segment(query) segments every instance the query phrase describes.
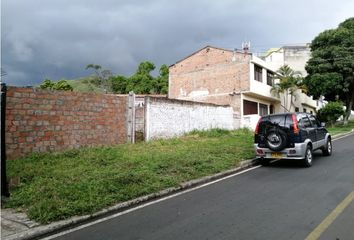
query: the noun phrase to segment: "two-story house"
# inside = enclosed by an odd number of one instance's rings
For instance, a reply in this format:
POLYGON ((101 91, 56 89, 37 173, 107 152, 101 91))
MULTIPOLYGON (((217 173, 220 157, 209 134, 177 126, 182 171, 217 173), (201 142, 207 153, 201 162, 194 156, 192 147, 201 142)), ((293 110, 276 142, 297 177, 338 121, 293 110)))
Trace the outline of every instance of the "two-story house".
MULTIPOLYGON (((273 84, 273 77, 276 70, 268 66, 266 62, 250 53, 239 52, 210 46, 207 46, 170 66, 168 98, 170 98, 212 103, 232 106, 234 111, 234 118, 235 128, 242 127, 255 127, 260 115, 283 112, 282 103, 280 98, 271 94, 271 88, 273 84)), ((302 101, 307 101, 309 106, 314 104, 312 111, 316 109, 316 101, 311 102, 309 97, 302 93, 300 93, 304 96, 300 96, 302 101)))

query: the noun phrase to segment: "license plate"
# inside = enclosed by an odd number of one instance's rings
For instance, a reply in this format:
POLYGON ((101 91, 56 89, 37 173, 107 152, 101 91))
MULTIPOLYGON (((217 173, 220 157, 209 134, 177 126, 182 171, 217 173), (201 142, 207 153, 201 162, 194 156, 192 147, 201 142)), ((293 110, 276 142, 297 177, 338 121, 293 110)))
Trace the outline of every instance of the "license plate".
POLYGON ((274 158, 282 158, 283 156, 283 154, 281 153, 274 152, 276 153, 271 153, 271 157, 274 158))

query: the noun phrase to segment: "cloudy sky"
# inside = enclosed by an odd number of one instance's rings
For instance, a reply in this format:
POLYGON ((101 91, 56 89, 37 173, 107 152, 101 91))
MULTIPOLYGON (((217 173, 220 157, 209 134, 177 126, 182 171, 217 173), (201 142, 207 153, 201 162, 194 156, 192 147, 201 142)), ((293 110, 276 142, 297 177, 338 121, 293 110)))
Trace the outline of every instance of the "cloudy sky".
POLYGON ((195 51, 207 45, 211 45, 229 49, 240 48, 242 41, 250 40, 252 52, 264 52, 268 48, 291 44, 301 44, 309 42, 320 32, 326 29, 334 28, 341 22, 354 15, 354 0, 299 0, 295 1, 273 0, 255 0, 251 1, 229 0, 206 1, 198 0, 180 0, 176 1, 160 0, 9 0, 1 0, 1 52, 2 68, 8 73, 2 80, 11 85, 19 85, 24 86, 37 84, 46 78, 55 80, 77 78, 91 74, 84 67, 90 63, 99 64, 117 74, 129 75, 133 73, 140 62, 147 60, 152 61, 158 67, 162 64, 172 64, 195 51))

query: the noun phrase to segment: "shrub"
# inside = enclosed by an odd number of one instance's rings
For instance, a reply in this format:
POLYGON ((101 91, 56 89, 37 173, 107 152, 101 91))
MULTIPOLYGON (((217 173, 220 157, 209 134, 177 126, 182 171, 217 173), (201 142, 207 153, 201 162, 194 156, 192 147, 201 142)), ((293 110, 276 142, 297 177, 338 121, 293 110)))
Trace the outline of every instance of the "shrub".
POLYGON ((329 103, 319 110, 317 116, 320 121, 328 123, 332 125, 335 123, 338 118, 344 114, 343 105, 341 102, 329 102, 329 103))
POLYGON ((45 79, 39 87, 42 89, 58 90, 73 91, 73 87, 65 80, 61 80, 57 82, 52 81, 48 79, 45 79))

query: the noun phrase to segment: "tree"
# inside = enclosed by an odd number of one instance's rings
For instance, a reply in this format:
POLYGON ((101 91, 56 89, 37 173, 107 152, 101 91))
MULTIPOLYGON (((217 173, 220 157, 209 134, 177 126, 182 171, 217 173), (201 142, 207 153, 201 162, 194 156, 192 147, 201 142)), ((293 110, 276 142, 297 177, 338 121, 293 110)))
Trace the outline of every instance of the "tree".
POLYGON ((324 31, 314 38, 310 45, 312 54, 312 56, 305 67, 308 74, 304 82, 308 89, 310 94, 316 97, 323 95, 325 96, 327 100, 333 101, 338 99, 344 102, 346 107, 346 113, 344 117, 345 124, 347 123, 350 113, 353 108, 354 96, 354 18, 350 18, 339 24, 338 28, 324 31))
POLYGON ((127 88, 128 91, 134 91, 135 93, 142 94, 148 94, 155 93, 153 87, 153 83, 154 79, 151 73, 155 68, 154 64, 148 61, 143 61, 145 62, 140 63, 137 70, 135 74, 133 75, 128 79, 127 88))
POLYGON ((103 69, 102 66, 93 64, 89 64, 86 66, 86 70, 88 69, 92 69, 95 73, 96 77, 96 81, 94 83, 98 86, 103 87, 105 92, 111 92, 112 90, 112 83, 111 79, 113 76, 111 71, 106 69, 103 69))
POLYGON ((65 80, 61 80, 57 82, 52 81, 48 79, 45 79, 39 87, 42 89, 57 90, 73 91, 73 87, 65 80))
POLYGON ((167 65, 163 64, 160 68, 159 72, 159 76, 155 79, 155 83, 154 85, 156 93, 165 94, 167 94, 168 90, 168 89, 169 69, 167 65))
POLYGON ((306 91, 306 89, 302 83, 303 78, 301 77, 301 73, 293 70, 287 65, 282 65, 277 71, 274 79, 278 79, 278 83, 274 84, 274 85, 271 89, 272 93, 279 97, 280 97, 281 94, 283 98, 283 107, 287 112, 291 111, 291 107, 293 106, 294 97, 296 97, 296 92, 299 90, 306 91))
POLYGON ((117 76, 112 77, 111 81, 112 91, 115 93, 122 94, 126 94, 130 92, 127 90, 127 86, 128 78, 125 78, 127 77, 121 75, 117 75, 117 76))
POLYGON ((135 73, 131 76, 127 77, 120 75, 112 77, 112 88, 113 92, 122 94, 126 94, 132 91, 138 94, 166 94, 168 87, 168 77, 169 71, 167 65, 163 65, 160 67, 159 76, 153 77, 151 73, 155 70, 155 65, 149 61, 145 61, 140 63, 135 73))

